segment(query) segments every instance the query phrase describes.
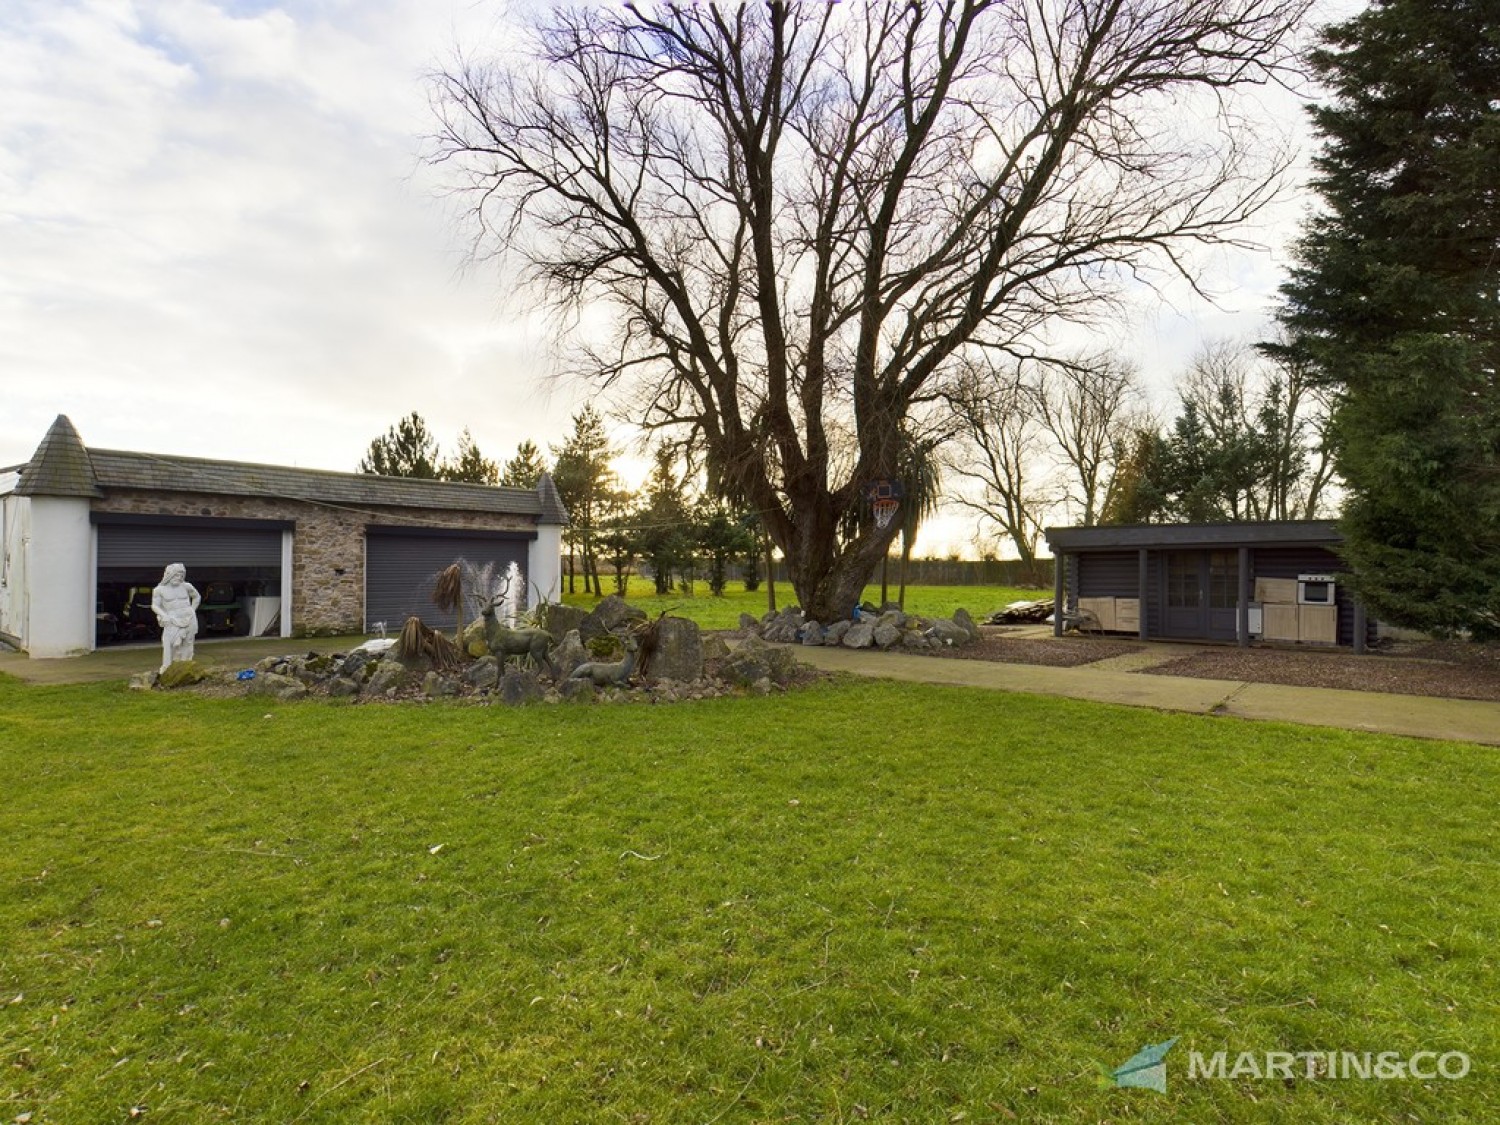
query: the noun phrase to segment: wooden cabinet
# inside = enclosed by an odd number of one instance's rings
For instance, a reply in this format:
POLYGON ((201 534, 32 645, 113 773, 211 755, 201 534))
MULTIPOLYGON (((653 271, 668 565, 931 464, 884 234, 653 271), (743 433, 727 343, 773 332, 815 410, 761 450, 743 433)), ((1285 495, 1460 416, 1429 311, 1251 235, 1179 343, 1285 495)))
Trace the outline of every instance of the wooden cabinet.
POLYGON ((1305 643, 1332 645, 1337 644, 1337 609, 1333 606, 1298 605, 1298 641, 1305 643))

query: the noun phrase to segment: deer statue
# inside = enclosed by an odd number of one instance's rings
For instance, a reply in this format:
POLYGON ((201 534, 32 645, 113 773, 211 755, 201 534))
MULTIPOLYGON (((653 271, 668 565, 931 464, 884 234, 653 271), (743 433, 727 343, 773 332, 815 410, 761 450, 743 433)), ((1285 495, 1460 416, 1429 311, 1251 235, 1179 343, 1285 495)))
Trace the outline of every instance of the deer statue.
POLYGON ((635 637, 627 637, 624 641, 625 652, 622 660, 611 662, 590 662, 579 665, 570 676, 570 680, 589 680, 597 687, 605 687, 626 684, 634 673, 639 645, 635 637))
POLYGON ((553 639, 551 634, 539 628, 510 628, 501 623, 496 614, 496 608, 500 598, 489 601, 482 612, 486 643, 491 653, 497 657, 503 667, 508 657, 515 656, 530 660, 536 667, 545 667, 551 675, 556 676, 556 668, 550 656, 553 639))

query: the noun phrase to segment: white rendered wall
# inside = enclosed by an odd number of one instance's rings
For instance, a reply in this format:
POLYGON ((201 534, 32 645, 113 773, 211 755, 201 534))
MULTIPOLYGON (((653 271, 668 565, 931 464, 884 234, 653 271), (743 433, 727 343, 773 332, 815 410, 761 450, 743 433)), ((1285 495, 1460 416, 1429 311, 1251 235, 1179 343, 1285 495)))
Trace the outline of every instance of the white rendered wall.
POLYGON ((27 564, 29 587, 26 649, 33 658, 66 657, 93 650, 94 645, 96 600, 92 529, 88 499, 38 496, 30 498, 31 533, 27 564))
POLYGON ((559 526, 541 525, 538 529, 538 538, 531 542, 528 555, 527 580, 528 584, 527 604, 534 608, 540 601, 557 602, 561 600, 561 560, 562 530, 559 526))

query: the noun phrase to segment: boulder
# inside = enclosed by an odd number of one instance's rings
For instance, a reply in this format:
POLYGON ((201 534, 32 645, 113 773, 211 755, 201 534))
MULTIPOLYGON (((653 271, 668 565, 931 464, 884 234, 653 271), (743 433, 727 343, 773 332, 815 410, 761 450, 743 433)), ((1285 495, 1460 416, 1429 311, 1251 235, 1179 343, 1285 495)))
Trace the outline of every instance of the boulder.
POLYGON ((759 640, 752 639, 745 642, 733 651, 724 664, 722 674, 727 681, 746 688, 761 679, 769 678, 771 671, 770 654, 775 650, 759 640))
POLYGON ((407 669, 400 661, 387 657, 380 662, 375 671, 366 682, 365 689, 370 695, 383 695, 400 687, 407 676, 407 669))
POLYGON ((362 679, 366 668, 380 661, 379 655, 374 655, 367 651, 356 649, 345 657, 339 669, 340 675, 356 682, 362 679))
POLYGON ((796 643, 804 623, 804 619, 800 609, 792 608, 780 612, 769 624, 764 626, 761 635, 764 640, 774 643, 796 643))
POLYGON ((260 660, 255 664, 254 668, 257 673, 264 673, 277 670, 278 665, 282 665, 286 663, 286 658, 280 655, 266 656, 260 660))
POLYGON ((559 687, 562 700, 570 702, 587 703, 594 701, 597 690, 591 680, 584 679, 577 680, 564 680, 559 687))
POLYGON ((874 641, 875 625, 867 621, 862 621, 857 623, 853 623, 843 636, 841 642, 844 647, 859 649, 871 647, 874 641))
POLYGON ((304 698, 308 693, 307 687, 294 677, 273 673, 265 673, 248 682, 248 694, 269 697, 282 701, 290 701, 304 698))
POLYGON ((784 685, 794 680, 801 665, 790 648, 770 648, 766 654, 771 679, 775 684, 784 685))
POLYGON ((854 623, 848 620, 840 620, 826 626, 824 634, 824 646, 835 646, 841 644, 845 636, 854 623))
POLYGON ((539 612, 540 626, 555 637, 565 637, 567 633, 580 628, 589 615, 588 611, 580 607, 566 605, 559 603, 549 603, 539 612))
POLYGON ((902 645, 907 648, 917 650, 922 650, 930 647, 928 640, 922 633, 915 630, 908 630, 903 634, 902 645))
POLYGON ((611 594, 602 599, 578 626, 583 641, 601 633, 612 633, 633 622, 644 622, 648 616, 641 610, 631 606, 619 595, 611 594))
POLYGON ((164 689, 171 689, 200 683, 213 675, 213 671, 194 660, 173 662, 165 671, 160 673, 156 682, 158 686, 164 689))
POLYGON ((907 615, 898 609, 888 609, 881 613, 875 623, 877 627, 884 626, 892 626, 898 629, 904 628, 907 623, 907 615))
POLYGON ((581 639, 579 630, 575 628, 567 632, 559 644, 552 650, 551 657, 560 680, 566 680, 578 666, 592 659, 591 655, 581 639))
MULTIPOLYGON (((752 635, 758 635, 761 628, 762 622, 751 615, 743 612, 739 616, 739 627, 740 631, 752 635)), ((774 614, 770 614, 771 619, 774 620, 774 614)))
POLYGON ((477 689, 492 689, 497 685, 499 677, 499 662, 494 656, 484 656, 471 665, 465 670, 464 677, 468 684, 477 689))
POLYGON ((971 641, 978 641, 980 637, 979 629, 973 618, 966 609, 960 608, 953 613, 953 622, 965 630, 971 641))
POLYGON ((536 673, 530 670, 510 669, 500 679, 498 685, 498 693, 502 701, 509 705, 521 705, 542 701, 544 694, 544 689, 536 673))
POLYGON ((730 649, 723 637, 716 633, 712 633, 703 636, 703 653, 705 661, 719 662, 729 657, 730 649))
POLYGON ((360 684, 354 679, 341 675, 331 680, 328 687, 329 695, 334 698, 341 698, 356 695, 360 690, 360 684))
POLYGON ((423 691, 428 697, 435 698, 456 696, 460 690, 457 680, 434 671, 430 671, 424 676, 423 691))
POLYGON ((927 631, 926 635, 930 642, 942 647, 953 646, 959 646, 969 643, 971 639, 967 631, 961 626, 948 619, 937 619, 927 631))
POLYGON ((887 650, 899 643, 902 637, 902 631, 898 626, 887 623, 881 623, 874 627, 872 637, 874 644, 882 650, 887 650))
POLYGON ((666 680, 690 682, 699 678, 703 674, 704 658, 701 631, 697 623, 684 618, 664 617, 656 623, 657 643, 646 674, 647 683, 654 683, 666 680))
POLYGON ((461 649, 468 657, 483 657, 489 653, 489 648, 486 619, 482 616, 476 618, 465 627, 462 640, 461 649))
POLYGON ((774 610, 769 610, 760 618, 759 623, 763 626, 768 625, 776 620, 779 615, 778 611, 774 610))
POLYGON ((130 691, 150 691, 157 685, 158 673, 154 671, 146 671, 132 675, 128 685, 130 691))
POLYGON ((814 620, 805 624, 801 631, 801 641, 804 646, 820 646, 824 644, 825 631, 822 625, 814 620))

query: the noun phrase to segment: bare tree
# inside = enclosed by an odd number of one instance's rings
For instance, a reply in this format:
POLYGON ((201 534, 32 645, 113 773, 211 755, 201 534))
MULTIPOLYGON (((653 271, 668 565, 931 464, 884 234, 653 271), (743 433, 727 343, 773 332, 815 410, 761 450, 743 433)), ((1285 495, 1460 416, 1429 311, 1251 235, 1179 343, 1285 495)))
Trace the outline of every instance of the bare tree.
POLYGON ((1272 80, 1293 55, 1288 39, 1310 0, 873 0, 868 4, 625 5, 542 10, 527 60, 498 63, 463 57, 433 80, 438 126, 432 157, 451 166, 456 190, 468 193, 482 249, 514 252, 561 310, 601 305, 614 313, 612 338, 578 356, 579 369, 608 385, 630 385, 644 425, 690 431, 721 478, 735 480, 783 552, 803 608, 822 620, 847 615, 899 527, 876 528, 866 512, 841 536, 868 482, 897 473, 902 422, 933 395, 933 381, 966 348, 1030 355, 1050 321, 1085 317, 1127 277, 1149 279, 1155 271, 1188 273, 1182 252, 1194 243, 1224 242, 1273 195, 1286 162, 1279 152, 1258 152, 1233 96, 1238 87, 1272 80), (830 433, 837 424, 856 436, 857 452, 847 469, 835 464, 830 433))
POLYGON ((948 470, 968 485, 953 497, 955 503, 981 517, 981 524, 992 523, 1013 545, 1028 570, 1035 564, 1037 546, 1047 513, 1060 498, 1044 467, 1045 429, 1040 420, 1039 396, 1018 367, 1005 375, 983 361, 965 361, 946 393, 961 423, 960 438, 947 455, 948 470))
POLYGON ((1146 426, 1156 429, 1140 388, 1138 370, 1132 363, 1104 354, 1045 364, 1037 381, 1036 396, 1040 422, 1056 442, 1057 451, 1066 469, 1065 499, 1075 509, 1084 525, 1096 524, 1108 502, 1118 460, 1123 454, 1130 434, 1146 426))

